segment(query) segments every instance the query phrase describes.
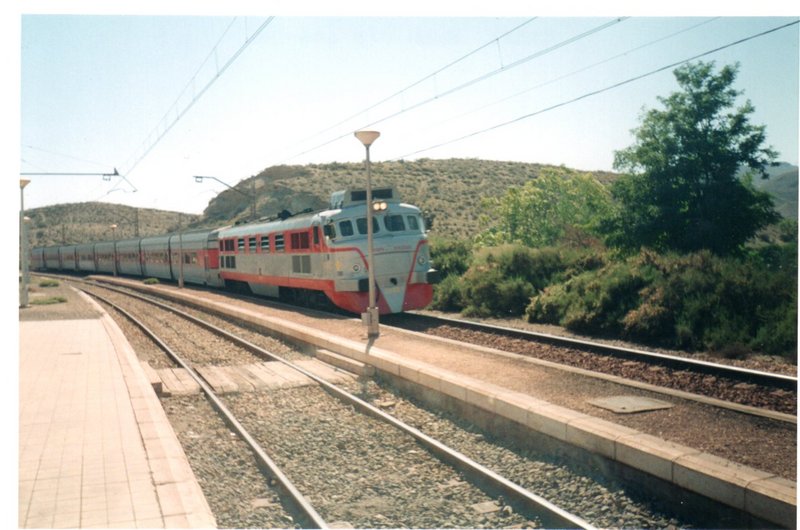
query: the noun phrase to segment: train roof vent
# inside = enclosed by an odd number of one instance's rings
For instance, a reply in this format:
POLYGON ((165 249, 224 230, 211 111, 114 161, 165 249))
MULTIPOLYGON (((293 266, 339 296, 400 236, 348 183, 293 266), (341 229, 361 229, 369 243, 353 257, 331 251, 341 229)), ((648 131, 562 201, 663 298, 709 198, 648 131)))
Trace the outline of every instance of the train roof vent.
MULTIPOLYGON (((331 193, 331 209, 338 209, 357 204, 366 202, 366 190, 362 189, 349 189, 331 193)), ((380 200, 392 202, 399 202, 400 198, 395 189, 391 187, 385 187, 381 188, 373 188, 372 195, 373 200, 380 200)))

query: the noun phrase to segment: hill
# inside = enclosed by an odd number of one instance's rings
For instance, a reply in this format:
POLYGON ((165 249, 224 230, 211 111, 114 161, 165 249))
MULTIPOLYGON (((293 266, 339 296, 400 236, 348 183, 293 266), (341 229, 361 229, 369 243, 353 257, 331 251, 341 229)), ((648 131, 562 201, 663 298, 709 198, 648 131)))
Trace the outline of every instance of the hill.
MULTIPOLYGON (((110 225, 117 224, 116 235, 119 239, 136 235, 137 217, 139 234, 143 236, 167 233, 181 228, 216 227, 250 219, 252 202, 249 198, 255 193, 257 217, 272 217, 284 209, 297 213, 307 208, 320 209, 327 207, 331 192, 350 187, 362 188, 367 184, 364 163, 334 163, 322 164, 274 166, 238 183, 235 190, 226 190, 212 199, 202 216, 100 203, 66 204, 28 210, 33 245, 70 244, 113 237, 110 225)), ((453 159, 443 160, 421 159, 416 161, 379 162, 371 164, 373 186, 394 186, 401 194, 403 201, 420 206, 429 224, 433 219, 433 234, 457 237, 468 237, 486 228, 479 223, 482 198, 502 195, 510 186, 520 186, 549 166, 539 164, 471 159, 453 159)), ((773 194, 778 212, 791 219, 797 219, 797 190, 798 170, 796 166, 783 163, 770 169, 770 179, 755 179, 755 186, 773 194)), ((617 177, 615 173, 598 171, 590 173, 605 184, 609 184, 617 177)))
MULTIPOLYGON (((538 164, 470 159, 453 159, 443 160, 422 159, 412 162, 399 161, 372 163, 372 181, 374 187, 393 186, 399 191, 404 202, 414 204, 422 209, 429 224, 432 219, 434 233, 463 237, 470 236, 482 229, 479 220, 482 198, 502 195, 510 186, 520 186, 527 180, 537 177, 546 166, 538 164)), ((213 199, 204 212, 202 224, 222 223, 231 220, 246 220, 250 214, 250 206, 244 194, 251 194, 255 189, 257 216, 273 216, 285 208, 295 213, 307 208, 316 209, 326 207, 331 192, 349 187, 366 187, 366 175, 363 163, 335 163, 301 166, 273 166, 235 186, 241 192, 226 190, 213 199)), ((600 182, 609 183, 614 179, 615 174, 607 172, 591 172, 600 182)))
POLYGON ((120 239, 136 237, 137 233, 142 236, 165 234, 197 222, 200 216, 189 214, 151 209, 147 209, 97 202, 64 204, 26 210, 26 216, 31 219, 29 226, 32 246, 47 246, 59 244, 74 244, 90 241, 109 240, 116 236, 120 239), (110 225, 116 225, 116 229, 112 229, 110 225))
POLYGON ((760 189, 769 193, 773 196, 776 210, 785 218, 797 220, 798 216, 798 167, 781 161, 777 166, 768 168, 769 179, 765 179, 755 178, 753 182, 756 188, 760 189))

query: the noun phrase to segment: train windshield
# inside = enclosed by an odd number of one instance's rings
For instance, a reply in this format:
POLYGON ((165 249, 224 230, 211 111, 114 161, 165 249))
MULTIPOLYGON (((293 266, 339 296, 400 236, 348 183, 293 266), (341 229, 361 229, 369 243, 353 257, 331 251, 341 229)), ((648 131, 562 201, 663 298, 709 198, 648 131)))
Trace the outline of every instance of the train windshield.
MULTIPOLYGON (((363 235, 367 235, 367 221, 365 217, 363 218, 357 218, 356 223, 358 230, 359 234, 363 235)), ((380 227, 376 216, 373 216, 372 220, 373 230, 373 234, 379 233, 380 227)))
POLYGON ((384 218, 384 223, 388 231, 393 232, 405 231, 405 223, 403 215, 397 214, 392 215, 386 215, 384 218))
MULTIPOLYGON (((377 215, 373 216, 373 233, 378 234, 383 231, 395 234, 402 233, 421 233, 424 231, 422 222, 418 216, 413 214, 389 214, 387 215, 377 215)), ((357 235, 363 236, 367 236, 367 221, 365 217, 353 219, 343 219, 336 222, 336 230, 333 224, 329 224, 327 230, 326 235, 333 238, 340 237, 345 238, 357 235)))

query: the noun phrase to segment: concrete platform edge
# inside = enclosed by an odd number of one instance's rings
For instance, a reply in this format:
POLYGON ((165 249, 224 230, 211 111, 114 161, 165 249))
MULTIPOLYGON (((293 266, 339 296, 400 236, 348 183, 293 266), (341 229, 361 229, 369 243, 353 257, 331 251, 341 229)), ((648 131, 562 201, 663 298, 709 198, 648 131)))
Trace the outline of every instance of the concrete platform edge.
POLYGON ((90 297, 80 293, 102 313, 101 321, 116 351, 140 430, 166 527, 207 528, 217 528, 216 520, 193 472, 181 445, 135 352, 122 331, 110 315, 90 297))

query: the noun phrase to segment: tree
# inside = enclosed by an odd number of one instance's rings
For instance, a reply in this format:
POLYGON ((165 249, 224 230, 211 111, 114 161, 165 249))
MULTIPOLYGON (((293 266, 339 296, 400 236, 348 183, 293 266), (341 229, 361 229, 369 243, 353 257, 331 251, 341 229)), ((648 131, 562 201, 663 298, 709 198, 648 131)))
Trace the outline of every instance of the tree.
POLYGON ((619 208, 603 225, 610 245, 632 250, 642 247, 688 252, 706 248, 717 254, 728 254, 736 251, 761 228, 779 219, 769 195, 754 188, 751 180, 754 173, 767 177, 765 169, 778 155, 764 144, 766 128, 749 124, 749 116, 755 110, 749 101, 734 110, 735 101, 741 92, 732 88, 739 66, 726 66, 718 73, 713 73, 714 63, 699 62, 678 67, 674 73, 681 90, 659 100, 665 109, 646 111, 639 128, 634 130, 635 144, 615 153, 615 170, 628 172, 611 187, 619 208), (749 170, 743 179, 739 177, 743 168, 749 170))
POLYGON ((499 223, 479 236, 478 243, 493 245, 505 243, 519 243, 531 247, 539 247, 557 244, 569 233, 575 231, 591 233, 599 222, 610 210, 610 196, 607 189, 590 175, 562 168, 542 170, 539 176, 526 182, 522 187, 510 187, 504 196, 485 200, 485 206, 499 223))

